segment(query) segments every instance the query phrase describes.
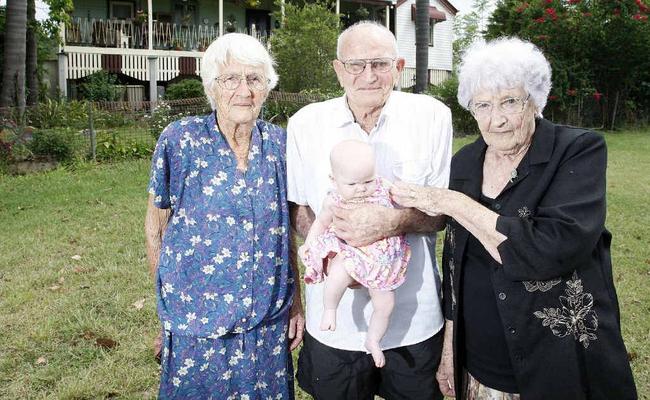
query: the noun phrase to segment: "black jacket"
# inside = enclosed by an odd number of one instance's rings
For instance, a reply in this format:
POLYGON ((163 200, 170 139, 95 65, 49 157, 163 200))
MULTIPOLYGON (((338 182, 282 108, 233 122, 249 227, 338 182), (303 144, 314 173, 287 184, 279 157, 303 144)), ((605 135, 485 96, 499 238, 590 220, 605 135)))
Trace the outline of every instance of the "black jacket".
MULTIPOLYGON (((610 253, 611 235, 604 226, 606 211, 606 147, 604 139, 595 133, 581 129, 556 125, 542 119, 536 121, 536 129, 529 149, 517 169, 517 176, 494 201, 493 211, 498 212, 497 230, 508 237, 498 248, 503 264, 491 269, 491 282, 485 282, 493 288, 517 383, 523 400, 546 399, 636 399, 637 395, 625 347, 621 336, 618 303, 613 280, 610 253)), ((460 398, 461 374, 459 360, 464 347, 459 315, 462 261, 469 233, 451 217, 448 222, 443 255, 443 285, 445 318, 454 321, 454 356, 456 391, 460 398)), ((466 146, 454 156, 451 166, 450 189, 461 192, 476 200, 481 192, 484 159, 486 144, 481 138, 466 146)))

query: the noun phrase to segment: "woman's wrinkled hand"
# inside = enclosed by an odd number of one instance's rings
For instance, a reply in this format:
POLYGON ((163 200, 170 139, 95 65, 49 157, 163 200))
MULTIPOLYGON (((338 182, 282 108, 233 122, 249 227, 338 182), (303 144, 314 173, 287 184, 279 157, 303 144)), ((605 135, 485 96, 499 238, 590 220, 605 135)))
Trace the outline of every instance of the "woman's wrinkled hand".
POLYGON ((431 216, 437 216, 443 213, 440 207, 440 198, 443 193, 443 189, 432 187, 424 187, 419 185, 407 183, 400 181, 396 181, 393 185, 390 190, 391 197, 394 202, 402 207, 415 208, 431 216))
POLYGON ((290 310, 288 332, 289 346, 289 350, 292 351, 299 346, 303 339, 305 327, 305 320, 303 307, 299 292, 295 292, 298 294, 294 298, 292 306, 290 310))
POLYGON ((445 397, 455 397, 454 373, 453 366, 453 354, 450 350, 449 352, 443 352, 440 364, 436 373, 436 379, 438 383, 440 390, 445 397))

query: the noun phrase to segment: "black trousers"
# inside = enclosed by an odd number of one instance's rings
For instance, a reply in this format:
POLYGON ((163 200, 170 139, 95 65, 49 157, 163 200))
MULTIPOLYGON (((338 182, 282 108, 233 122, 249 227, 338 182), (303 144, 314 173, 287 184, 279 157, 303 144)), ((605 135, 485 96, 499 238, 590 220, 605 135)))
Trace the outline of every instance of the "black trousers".
POLYGON ((342 350, 329 347, 319 342, 306 332, 298 360, 297 379, 299 386, 317 400, 373 400, 376 394, 387 400, 427 400, 443 398, 434 375, 440 362, 443 339, 443 330, 421 343, 408 346, 385 350, 386 364, 383 368, 376 368, 371 355, 364 352, 342 350))

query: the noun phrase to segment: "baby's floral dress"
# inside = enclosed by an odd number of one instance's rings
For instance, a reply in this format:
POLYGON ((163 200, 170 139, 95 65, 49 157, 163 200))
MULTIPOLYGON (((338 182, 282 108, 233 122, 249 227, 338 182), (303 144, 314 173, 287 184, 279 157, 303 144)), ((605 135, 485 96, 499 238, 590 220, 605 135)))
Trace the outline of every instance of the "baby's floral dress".
MULTIPOLYGON (((331 225, 325 232, 317 237, 315 242, 309 246, 302 261, 305 266, 304 281, 309 284, 318 283, 324 281, 324 265, 331 259, 339 253, 343 259, 343 264, 348 274, 366 288, 381 290, 394 290, 404 282, 407 265, 410 258, 410 247, 406 239, 403 235, 384 238, 366 246, 356 247, 351 246, 337 237, 331 225)), ((389 196, 389 192, 381 178, 377 178, 377 189, 364 201, 388 207, 394 208, 389 196)), ((335 204, 340 205, 344 202, 339 195, 333 192, 329 194, 333 197, 335 204)))

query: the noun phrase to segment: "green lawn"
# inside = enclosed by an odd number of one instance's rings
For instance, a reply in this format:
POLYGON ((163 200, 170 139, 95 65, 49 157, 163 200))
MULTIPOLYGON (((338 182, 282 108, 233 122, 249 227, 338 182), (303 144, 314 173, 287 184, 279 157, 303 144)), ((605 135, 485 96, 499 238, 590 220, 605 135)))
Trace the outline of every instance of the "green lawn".
MULTIPOLYGON (((61 169, 49 173, 22 177, 0 176, 0 399, 97 399, 106 398, 137 399, 156 398, 158 367, 151 356, 150 344, 157 331, 154 289, 146 271, 142 229, 149 161, 142 160, 106 165, 80 165, 75 171, 61 169)), ((615 274, 622 314, 623 333, 630 353, 640 398, 650 399, 650 180, 650 132, 607 133, 610 160, 608 173, 609 205, 608 226, 614 235, 613 252, 615 274)), ((469 139, 456 140, 456 148, 469 139)), ((299 392, 298 398, 308 398, 299 392)))

